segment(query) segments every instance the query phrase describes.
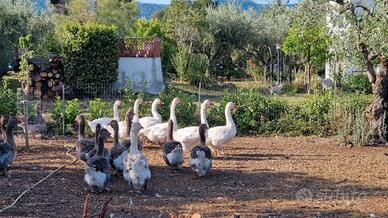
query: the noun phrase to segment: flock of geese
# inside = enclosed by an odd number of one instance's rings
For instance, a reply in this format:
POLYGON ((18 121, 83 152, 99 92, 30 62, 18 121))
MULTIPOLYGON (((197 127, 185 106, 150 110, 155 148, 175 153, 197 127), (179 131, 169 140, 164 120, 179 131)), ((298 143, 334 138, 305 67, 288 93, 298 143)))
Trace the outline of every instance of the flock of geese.
MULTIPOLYGON (((100 192, 104 191, 110 179, 111 170, 122 177, 136 193, 140 193, 147 189, 147 184, 151 177, 148 161, 143 152, 143 145, 150 142, 161 146, 163 158, 167 166, 174 170, 181 168, 184 162, 184 154, 189 152, 189 164, 196 176, 201 178, 212 168, 212 153, 218 157, 222 145, 227 143, 235 137, 237 130, 231 114, 235 106, 233 102, 229 102, 225 108, 226 126, 209 127, 206 115, 207 111, 213 104, 210 100, 206 100, 202 103, 200 113, 201 125, 179 128, 175 111, 177 105, 182 101, 178 98, 174 98, 171 103, 169 121, 162 123, 162 116, 157 112, 157 107, 163 103, 158 98, 153 101, 151 111, 153 116, 140 118, 138 110, 143 101, 140 97, 135 101, 133 109, 128 109, 124 120, 120 120, 119 109, 122 105, 122 101, 115 101, 113 108, 114 118, 104 117, 87 122, 84 115, 78 115, 75 120, 79 126, 77 142, 75 146, 78 158, 86 163, 84 179, 92 192, 100 192), (89 139, 85 137, 85 128, 86 122, 95 134, 95 139, 89 139), (113 137, 113 146, 108 150, 104 145, 109 137, 113 137)), ((20 120, 16 117, 7 117, 3 116, 0 121, 3 137, 0 141, 0 170, 4 175, 16 157, 16 146, 13 136, 13 132, 20 120)))

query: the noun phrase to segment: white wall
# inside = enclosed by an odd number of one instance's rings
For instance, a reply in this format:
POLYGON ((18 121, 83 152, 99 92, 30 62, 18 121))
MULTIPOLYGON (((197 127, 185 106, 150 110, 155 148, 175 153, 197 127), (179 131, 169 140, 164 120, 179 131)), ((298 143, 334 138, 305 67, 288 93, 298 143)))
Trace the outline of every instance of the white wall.
POLYGON ((120 57, 119 62, 119 77, 116 85, 121 88, 124 87, 126 78, 132 81, 135 89, 141 90, 143 86, 143 81, 147 82, 146 92, 153 94, 158 94, 163 90, 165 86, 163 80, 163 76, 161 62, 161 57, 147 58, 125 57, 120 57))

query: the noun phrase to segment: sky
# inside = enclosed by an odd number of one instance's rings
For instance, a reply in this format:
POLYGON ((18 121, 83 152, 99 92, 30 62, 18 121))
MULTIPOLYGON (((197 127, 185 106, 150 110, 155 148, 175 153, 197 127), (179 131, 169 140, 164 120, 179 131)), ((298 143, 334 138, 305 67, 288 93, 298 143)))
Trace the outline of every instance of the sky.
MULTIPOLYGON (((169 4, 170 2, 170 0, 137 0, 138 2, 149 3, 154 3, 165 4, 169 4)), ((265 4, 271 2, 270 0, 252 0, 255 2, 261 4, 265 4)), ((289 2, 290 4, 294 4, 297 0, 290 0, 289 2)))

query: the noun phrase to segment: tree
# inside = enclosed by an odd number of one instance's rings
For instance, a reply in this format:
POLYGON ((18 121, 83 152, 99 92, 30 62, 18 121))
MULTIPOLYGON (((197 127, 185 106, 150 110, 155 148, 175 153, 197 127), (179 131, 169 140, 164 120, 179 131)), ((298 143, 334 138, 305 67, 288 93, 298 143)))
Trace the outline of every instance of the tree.
POLYGON ((245 12, 237 6, 232 4, 228 4, 214 8, 210 6, 207 10, 206 22, 208 27, 207 31, 209 36, 207 39, 203 39, 202 46, 203 44, 202 52, 208 57, 210 69, 214 69, 216 64, 222 64, 228 69, 233 69, 234 67, 233 55, 237 52, 245 50, 250 43, 253 36, 254 38, 253 24, 255 13, 252 11, 245 12))
POLYGON ((312 77, 312 65, 319 66, 325 63, 329 56, 329 38, 327 34, 327 29, 323 26, 301 26, 297 24, 292 26, 289 30, 288 36, 283 43, 282 49, 286 54, 290 54, 299 55, 302 60, 305 67, 305 73, 307 80, 307 87, 308 93, 311 93, 312 87, 311 79, 312 77))
POLYGON ((101 85, 113 83, 117 80, 119 63, 118 50, 118 37, 117 28, 114 26, 109 26, 89 22, 85 24, 75 24, 67 26, 65 38, 65 82, 75 88, 82 90, 89 86, 101 85))
POLYGON ((388 133, 387 129, 388 119, 387 113, 388 109, 388 44, 386 39, 388 38, 388 2, 385 0, 373 0, 368 4, 361 1, 355 3, 348 0, 331 0, 339 6, 339 10, 342 15, 341 19, 345 19, 347 24, 349 25, 348 30, 352 33, 351 35, 355 40, 355 44, 362 59, 363 66, 364 66, 369 79, 372 85, 374 98, 367 110, 367 115, 370 125, 372 141, 375 143, 386 143, 388 139, 388 133), (374 64, 378 64, 378 68, 374 68, 374 64))
POLYGON ((246 53, 253 58, 257 65, 264 72, 264 76, 268 79, 273 79, 273 61, 276 57, 275 48, 276 44, 282 44, 287 35, 290 26, 291 20, 290 15, 291 9, 284 5, 276 1, 268 7, 264 8, 253 22, 253 32, 251 42, 246 49, 246 53))
POLYGON ((0 40, 0 74, 7 69, 9 63, 18 57, 19 37, 27 35, 31 35, 31 45, 34 49, 36 54, 41 54, 45 55, 50 48, 46 47, 48 36, 53 30, 53 23, 46 11, 36 12, 33 8, 31 1, 23 0, 2 0, 0 3, 0 40))
POLYGON ((54 16, 56 19, 56 28, 57 34, 60 38, 64 34, 66 26, 71 24, 78 23, 84 24, 88 22, 110 25, 115 25, 118 29, 119 37, 123 37, 127 35, 133 26, 138 14, 136 3, 135 1, 121 0, 94 0, 90 1, 84 0, 69 0, 67 4, 64 2, 55 5, 57 9, 62 4, 61 10, 53 10, 55 11, 54 16))
POLYGON ((172 61, 173 57, 175 53, 176 47, 175 41, 168 37, 164 29, 160 20, 155 18, 155 19, 148 20, 140 19, 136 21, 134 26, 132 35, 138 37, 154 38, 156 37, 161 39, 161 54, 163 73, 169 73, 174 72, 172 61))

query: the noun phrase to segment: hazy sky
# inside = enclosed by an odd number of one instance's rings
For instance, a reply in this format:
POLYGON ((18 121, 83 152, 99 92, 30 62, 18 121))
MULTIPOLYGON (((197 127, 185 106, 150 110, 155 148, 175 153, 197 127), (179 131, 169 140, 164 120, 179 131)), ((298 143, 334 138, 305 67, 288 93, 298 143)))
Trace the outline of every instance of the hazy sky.
MULTIPOLYGON (((151 3, 169 4, 170 2, 170 0, 137 0, 138 2, 151 3)), ((261 4, 265 4, 272 1, 268 0, 253 0, 253 1, 261 4)), ((291 0, 288 2, 292 4, 294 3, 298 0, 291 0)))

